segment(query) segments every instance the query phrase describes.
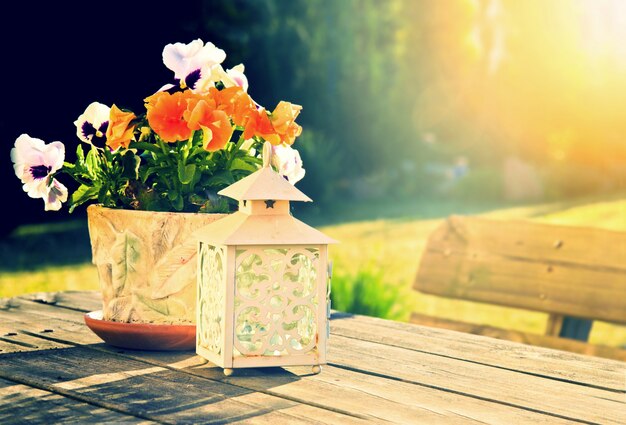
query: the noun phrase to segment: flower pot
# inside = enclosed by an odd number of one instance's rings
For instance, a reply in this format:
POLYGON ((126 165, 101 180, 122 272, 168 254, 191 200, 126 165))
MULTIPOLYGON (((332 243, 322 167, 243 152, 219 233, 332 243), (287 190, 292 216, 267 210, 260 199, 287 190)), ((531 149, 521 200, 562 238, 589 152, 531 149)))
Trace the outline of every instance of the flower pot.
POLYGON ((93 205, 88 207, 88 224, 92 250, 92 259, 97 268, 103 297, 102 320, 130 323, 143 323, 171 325, 195 324, 196 274, 196 261, 197 243, 194 234, 197 230, 225 216, 224 214, 180 213, 113 209, 93 205))

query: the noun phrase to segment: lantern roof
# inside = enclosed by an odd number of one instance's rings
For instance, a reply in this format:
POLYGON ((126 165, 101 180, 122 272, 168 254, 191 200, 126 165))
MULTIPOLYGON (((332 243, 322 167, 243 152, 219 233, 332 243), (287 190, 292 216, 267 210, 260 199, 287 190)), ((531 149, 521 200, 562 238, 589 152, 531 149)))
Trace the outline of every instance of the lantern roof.
POLYGON ((250 215, 239 211, 212 223, 202 228, 198 234, 199 240, 217 245, 320 245, 337 243, 337 241, 288 214, 282 215, 250 215))
POLYGON ((312 201, 307 196, 296 188, 271 168, 269 164, 272 152, 270 143, 266 142, 263 149, 263 155, 264 163, 263 168, 217 193, 236 199, 240 201, 240 210, 202 228, 197 234, 199 240, 217 245, 320 245, 338 242, 310 226, 294 218, 289 212, 289 201, 295 200, 302 201, 312 201))
POLYGON ((263 167, 259 170, 218 192, 218 194, 238 200, 273 200, 300 201, 311 202, 312 200, 306 195, 273 170, 270 165, 271 151, 271 145, 266 141, 263 148, 263 167))
POLYGON ((263 168, 218 192, 218 194, 238 200, 279 200, 312 202, 310 198, 269 167, 263 167, 263 168))

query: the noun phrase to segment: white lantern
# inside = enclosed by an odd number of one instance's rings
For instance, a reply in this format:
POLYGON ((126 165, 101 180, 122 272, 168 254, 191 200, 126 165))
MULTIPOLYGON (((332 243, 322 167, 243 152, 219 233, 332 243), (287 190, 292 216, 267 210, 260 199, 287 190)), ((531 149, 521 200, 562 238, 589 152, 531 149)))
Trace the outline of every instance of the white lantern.
POLYGON ((270 167, 271 146, 266 142, 263 153, 264 165, 260 170, 219 192, 240 202, 238 211, 203 228, 199 233, 196 350, 197 354, 223 368, 226 375, 232 374, 234 368, 309 365, 318 373, 326 362, 326 344, 329 326, 329 270, 327 256, 327 245, 336 241, 291 216, 289 209, 289 201, 312 201, 270 167))

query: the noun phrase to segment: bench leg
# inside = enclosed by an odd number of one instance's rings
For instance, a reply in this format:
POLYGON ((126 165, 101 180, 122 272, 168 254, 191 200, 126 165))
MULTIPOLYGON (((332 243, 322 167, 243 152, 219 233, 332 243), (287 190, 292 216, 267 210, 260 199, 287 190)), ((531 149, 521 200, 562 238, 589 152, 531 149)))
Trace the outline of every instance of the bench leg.
POLYGON ((562 325, 559 336, 582 341, 587 341, 590 333, 593 321, 584 319, 580 319, 571 317, 564 317, 562 325))

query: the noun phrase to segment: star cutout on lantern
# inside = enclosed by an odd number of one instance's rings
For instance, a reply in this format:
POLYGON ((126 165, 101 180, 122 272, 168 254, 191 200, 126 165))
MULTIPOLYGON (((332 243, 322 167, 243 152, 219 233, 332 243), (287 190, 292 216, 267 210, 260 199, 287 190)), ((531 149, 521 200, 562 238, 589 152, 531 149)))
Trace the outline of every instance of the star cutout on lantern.
POLYGON ((274 200, 267 200, 265 201, 266 207, 266 209, 272 208, 273 209, 276 201, 274 200))

